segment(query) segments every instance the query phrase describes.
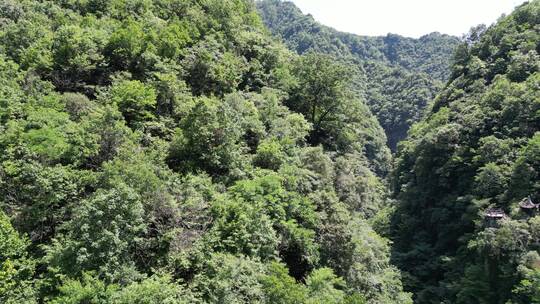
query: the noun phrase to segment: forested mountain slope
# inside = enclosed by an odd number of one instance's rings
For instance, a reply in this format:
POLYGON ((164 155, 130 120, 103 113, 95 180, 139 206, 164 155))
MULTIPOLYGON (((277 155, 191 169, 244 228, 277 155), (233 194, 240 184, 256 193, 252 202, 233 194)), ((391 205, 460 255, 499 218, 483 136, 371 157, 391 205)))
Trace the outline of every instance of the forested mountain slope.
POLYGON ((366 37, 340 32, 316 22, 311 15, 304 15, 292 2, 277 0, 263 0, 256 3, 265 24, 275 35, 283 39, 287 46, 300 54, 311 52, 328 54, 354 65, 358 67, 357 73, 361 74, 355 88, 361 92, 370 108, 386 131, 389 146, 394 150, 400 140, 404 139, 411 124, 420 119, 429 101, 433 99, 449 76, 450 59, 460 40, 455 37, 434 33, 415 39, 389 34, 384 37, 366 37))
POLYGON ((380 178, 389 171, 390 155, 383 130, 351 86, 348 68, 324 55, 295 55, 268 35, 250 0, 53 0, 0 0, 0 303, 411 303, 410 295, 402 290, 400 271, 391 265, 389 241, 375 233, 368 223, 385 203, 385 190, 380 178))
POLYGON ((495 304, 516 303, 540 303, 540 217, 537 204, 540 200, 540 1, 535 0, 516 9, 511 15, 504 17, 484 32, 478 27, 458 49, 449 83, 435 101, 432 109, 426 118, 412 128, 408 139, 401 146, 394 175, 394 194, 398 202, 392 225, 394 246, 393 260, 403 269, 407 289, 415 292, 415 303, 490 303, 495 304))
POLYGON ((404 37, 392 34, 382 37, 370 37, 341 32, 319 23, 310 15, 305 15, 292 2, 280 0, 263 0, 256 3, 265 24, 274 34, 282 38, 287 46, 301 54, 310 51, 329 54, 339 57, 352 57, 363 61, 371 60, 389 63, 402 67, 410 71, 423 72, 441 81, 448 79, 448 71, 453 50, 457 45, 459 41, 456 37, 437 33, 432 33, 417 39, 404 37))

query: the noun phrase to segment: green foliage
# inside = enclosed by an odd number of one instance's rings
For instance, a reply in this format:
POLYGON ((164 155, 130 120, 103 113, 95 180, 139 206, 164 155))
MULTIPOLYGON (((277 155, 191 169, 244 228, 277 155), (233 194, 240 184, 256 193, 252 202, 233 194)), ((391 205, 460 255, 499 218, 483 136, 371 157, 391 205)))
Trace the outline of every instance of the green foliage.
POLYGON ((524 303, 526 302, 535 303, 540 301, 540 291, 539 272, 537 264, 540 259, 537 251, 531 251, 524 256, 522 260, 521 265, 517 268, 521 273, 523 278, 515 288, 513 291, 514 295, 514 301, 510 303, 524 303))
POLYGON ((17 232, 12 227, 8 217, 2 212, 0 212, 0 262, 0 298, 3 303, 37 303, 31 284, 31 280, 34 273, 34 263, 27 256, 26 250, 29 243, 27 239, 21 238, 17 232))
POLYGON ((286 156, 283 150, 284 149, 278 140, 273 138, 269 140, 261 142, 257 148, 257 152, 254 158, 254 164, 257 166, 265 169, 278 170, 280 166, 285 162, 286 156))
POLYGON ((221 45, 214 39, 210 38, 202 41, 190 49, 189 53, 184 60, 183 64, 189 74, 189 83, 192 89, 193 95, 212 94, 222 95, 228 93, 232 93, 236 87, 240 84, 242 73, 245 72, 245 65, 241 58, 230 52, 223 50, 221 45))
POLYGON ((240 112, 234 111, 233 105, 227 102, 222 102, 216 98, 204 98, 200 99, 180 125, 176 132, 171 144, 168 158, 170 166, 186 171, 193 171, 201 169, 211 174, 219 174, 234 169, 243 167, 241 155, 247 147, 240 141, 244 131, 240 122, 244 118, 240 116, 240 112))
POLYGON ((344 303, 345 294, 343 290, 345 283, 343 279, 336 277, 331 269, 325 268, 314 270, 306 280, 306 286, 308 290, 308 296, 309 298, 308 303, 344 303))
POLYGON ((116 292, 112 297, 111 303, 126 304, 132 303, 135 304, 156 304, 160 303, 175 304, 182 304, 197 303, 198 301, 196 297, 192 293, 177 282, 175 282, 168 276, 158 276, 157 275, 129 285, 116 292))
POLYGON ((82 278, 80 281, 76 280, 67 280, 58 288, 60 295, 54 298, 50 303, 59 304, 91 303, 94 304, 110 302, 115 290, 115 286, 108 286, 102 281, 92 276, 88 273, 84 273, 82 278))
POLYGON ((368 80, 366 92, 366 98, 368 106, 377 118, 387 134, 389 148, 396 152, 398 142, 406 138, 409 128, 416 122, 422 119, 427 108, 430 102, 435 96, 442 86, 440 82, 428 74, 411 72, 399 67, 390 67, 377 62, 366 64, 364 68, 368 74, 368 80))
POLYGON ((301 284, 297 283, 295 279, 289 276, 287 267, 278 263, 273 263, 268 266, 267 274, 261 277, 261 282, 265 295, 266 303, 282 303, 286 304, 305 303, 307 296, 307 288, 301 284))
POLYGON ((61 272, 76 276, 81 275, 83 271, 97 271, 99 275, 110 280, 119 279, 127 280, 131 279, 126 272, 133 272, 129 268, 133 267, 133 259, 138 249, 137 246, 146 228, 142 216, 143 210, 140 198, 134 191, 125 185, 119 184, 115 189, 97 192, 94 196, 83 202, 75 209, 71 220, 62 227, 67 233, 54 240, 46 255, 52 268, 58 268, 61 272))
POLYGON ((136 68, 137 61, 143 52, 146 45, 145 44, 146 36, 141 23, 131 20, 127 20, 122 23, 121 27, 117 28, 111 35, 107 43, 105 51, 112 63, 118 68, 132 70, 136 68))
POLYGON ((349 88, 350 71, 343 65, 337 64, 328 56, 312 54, 307 54, 299 59, 293 72, 297 79, 297 84, 293 90, 291 98, 286 102, 292 110, 302 113, 313 126, 309 139, 310 143, 315 145, 322 144, 328 149, 343 153, 363 150, 367 158, 372 161, 372 167, 378 173, 383 174, 387 173, 390 156, 383 140, 384 136, 368 109, 352 94, 349 88))
POLYGON ((35 244, 49 241, 67 215, 73 203, 81 198, 82 191, 92 177, 91 175, 79 176, 80 172, 63 166, 44 166, 22 154, 21 160, 5 160, 1 165, 2 178, 0 180, 0 191, 3 207, 13 212, 12 218, 13 222, 18 229, 29 235, 35 244))
POLYGON ((5 143, 3 148, 25 147, 43 163, 80 163, 97 153, 97 147, 96 138, 88 133, 85 125, 77 125, 70 120, 68 114, 59 110, 47 107, 33 107, 26 110, 26 115, 25 119, 14 120, 6 126, 6 129, 0 140, 5 143))
POLYGON ((19 71, 19 67, 13 62, 8 60, 4 56, 0 56, 0 69, 2 85, 0 91, 0 127, 3 129, 7 120, 12 118, 16 115, 19 115, 22 110, 22 99, 24 94, 20 88, 20 83, 25 75, 19 71))
POLYGON ((274 34, 284 39, 285 43, 292 49, 300 53, 311 51, 328 54, 343 58, 350 57, 362 60, 372 60, 385 62, 400 66, 416 72, 422 72, 432 75, 437 79, 442 80, 448 77, 447 73, 453 49, 459 42, 458 38, 436 33, 432 33, 424 36, 419 39, 406 38, 393 34, 389 34, 384 37, 373 37, 361 36, 340 32, 316 22, 311 15, 303 15, 299 8, 295 6, 292 2, 276 0, 265 0, 257 3, 257 7, 265 23, 274 34))
POLYGON ((435 100, 432 108, 424 120, 412 127, 409 139, 400 146, 396 169, 393 176, 394 194, 399 203, 391 223, 392 236, 395 243, 393 260, 403 271, 407 288, 415 293, 416 303, 534 303, 533 271, 518 271, 534 265, 525 261, 530 252, 538 251, 535 211, 521 209, 519 203, 529 195, 536 204, 539 200, 538 175, 538 141, 540 98, 537 87, 539 80, 537 49, 539 39, 537 31, 540 2, 533 1, 517 8, 511 15, 501 18, 498 23, 488 28, 474 28, 455 54, 453 73, 449 83, 435 100), (498 220, 491 219, 488 212, 489 208, 498 208, 505 212, 505 218, 498 220))
POLYGON ((102 53, 106 40, 106 32, 88 27, 82 28, 76 25, 66 25, 61 27, 56 31, 52 46, 54 52, 52 54, 55 66, 53 75, 55 83, 61 90, 72 90, 82 84, 78 83, 73 83, 73 80, 62 75, 60 73, 76 75, 80 79, 89 80, 96 75, 98 70, 104 59, 102 53))
MULTIPOLYGON (((316 233, 312 230, 316 227, 317 219, 314 208, 310 201, 303 198, 294 192, 287 191, 283 186, 283 180, 277 174, 269 174, 263 177, 258 177, 251 181, 240 181, 230 189, 231 196, 246 211, 256 207, 259 213, 252 215, 253 220, 260 221, 266 218, 270 220, 271 228, 260 224, 256 225, 263 235, 271 235, 275 233, 272 250, 265 255, 257 255, 263 260, 268 258, 268 254, 278 253, 288 265, 295 277, 302 278, 308 270, 314 266, 318 259, 318 247, 314 239, 316 233)), ((224 218, 229 222, 233 219, 229 216, 224 218)), ((259 242, 251 241, 254 245, 259 242)), ((245 219, 243 223, 250 221, 245 219)), ((243 242, 234 242, 240 244, 243 242)), ((253 255, 248 253, 244 254, 253 255)))
POLYGON ((343 99, 347 98, 347 92, 345 87, 350 76, 347 70, 344 66, 336 65, 330 57, 321 56, 309 54, 299 59, 295 66, 294 73, 298 80, 297 86, 289 103, 289 107, 293 110, 302 113, 313 126, 313 143, 319 143, 324 142, 325 133, 328 132, 325 127, 327 121, 336 120, 338 115, 344 110, 339 108, 343 103, 343 99))
POLYGON ((185 289, 180 285, 172 281, 170 277, 166 276, 153 276, 139 282, 135 282, 124 287, 116 285, 107 285, 102 281, 88 273, 84 273, 82 280, 67 280, 59 287, 60 295, 54 298, 50 303, 57 304, 66 304, 89 303, 96 304, 105 303, 126 304, 130 303, 151 304, 165 303, 170 304, 179 304, 198 303, 197 299, 192 296, 189 291, 185 289))
POLYGON ((130 81, 124 80, 112 85, 109 94, 108 98, 110 102, 118 106, 118 108, 123 115, 128 125, 134 127, 145 121, 151 120, 154 116, 153 112, 154 112, 156 104, 156 91, 151 87, 147 86, 139 81, 130 81))
POLYGON ((259 277, 264 271, 264 265, 256 260, 240 256, 238 257, 226 254, 214 254, 207 261, 203 271, 195 276, 193 286, 195 291, 201 293, 204 302, 209 303, 263 303, 264 295, 261 282, 259 281, 259 277))
POLYGON ((265 23, 273 34, 281 38, 288 47, 300 54, 317 53, 333 56, 352 68, 354 81, 354 90, 364 97, 367 104, 386 132, 389 146, 394 152, 397 148, 397 143, 405 138, 411 125, 421 119, 429 101, 434 97, 441 87, 441 82, 448 79, 452 54, 459 42, 458 38, 433 32, 418 39, 407 38, 392 34, 382 37, 369 37, 340 32, 316 22, 312 16, 303 14, 292 2, 277 0, 257 1, 257 7, 265 23))
MULTIPOLYGON (((344 65, 327 56, 293 54, 268 34, 255 10, 254 2, 246 0, 61 0, 45 1, 0 1, 0 224, 0 303, 381 303, 388 298, 406 304, 410 296, 402 291, 399 273, 388 262, 388 241, 375 233, 364 219, 375 217, 377 209, 387 206, 382 179, 390 167, 390 156, 381 127, 352 86, 344 65)), ((508 184, 523 177, 507 176, 508 184)), ((524 65, 516 59, 516 72, 524 65)))
POLYGON ((225 251, 233 253, 259 257, 265 260, 271 259, 275 257, 278 244, 278 239, 275 232, 272 227, 272 223, 266 214, 261 210, 259 206, 252 206, 251 204, 240 201, 226 201, 222 203, 218 203, 213 206, 213 216, 218 220, 214 223, 209 239, 216 239, 215 250, 220 251, 225 251))
POLYGON ((336 191, 340 199, 351 209, 367 218, 375 216, 385 204, 385 188, 380 179, 371 171, 366 168, 365 160, 354 154, 348 154, 336 159, 335 169, 336 173, 335 180, 335 185, 336 191))

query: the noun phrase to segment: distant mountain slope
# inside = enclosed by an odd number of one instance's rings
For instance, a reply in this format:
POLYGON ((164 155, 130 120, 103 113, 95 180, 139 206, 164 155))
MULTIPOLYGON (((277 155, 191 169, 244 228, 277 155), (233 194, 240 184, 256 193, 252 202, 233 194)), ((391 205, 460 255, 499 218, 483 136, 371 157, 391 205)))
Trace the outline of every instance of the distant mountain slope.
POLYGON ((415 293, 415 304, 444 303, 467 304, 471 303, 518 304, 540 303, 540 217, 535 205, 540 199, 540 1, 535 0, 521 6, 489 28, 476 28, 457 50, 450 81, 436 99, 431 110, 422 121, 413 126, 398 152, 394 177, 394 195, 398 205, 392 223, 394 247, 393 259, 404 273, 406 288, 415 293))
POLYGON ((265 24, 275 36, 281 37, 289 48, 299 53, 313 52, 329 54, 346 61, 354 62, 365 72, 365 82, 359 85, 359 89, 363 92, 368 104, 381 123, 387 134, 389 145, 394 151, 398 142, 404 139, 411 124, 419 120, 427 104, 436 94, 450 74, 449 67, 453 51, 460 41, 457 37, 435 33, 428 34, 418 39, 408 38, 392 34, 382 37, 369 37, 340 32, 317 22, 311 15, 305 15, 291 2, 276 0, 257 1, 257 7, 265 24))
POLYGON ((344 57, 349 56, 362 60, 369 60, 382 61, 400 66, 410 71, 426 73, 435 79, 444 81, 448 78, 450 62, 453 51, 460 41, 457 37, 434 32, 417 39, 404 37, 394 34, 389 34, 383 37, 362 36, 338 31, 330 27, 320 24, 310 15, 304 15, 300 9, 292 2, 277 0, 263 0, 256 3, 265 24, 275 35, 281 37, 290 48, 302 53, 309 51, 321 52, 344 57))

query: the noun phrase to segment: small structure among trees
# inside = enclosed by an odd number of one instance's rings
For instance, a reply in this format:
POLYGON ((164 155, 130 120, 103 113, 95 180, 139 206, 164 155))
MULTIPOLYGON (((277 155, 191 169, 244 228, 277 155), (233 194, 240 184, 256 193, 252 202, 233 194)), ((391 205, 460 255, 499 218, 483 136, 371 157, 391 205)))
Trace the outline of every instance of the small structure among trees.
POLYGON ((522 211, 530 215, 532 215, 539 211, 540 204, 535 204, 532 200, 530 196, 527 196, 529 197, 523 199, 519 204, 520 207, 522 211))
POLYGON ((485 217, 486 223, 488 227, 495 227, 500 220, 508 218, 506 214, 502 209, 498 208, 490 208, 485 211, 485 217))

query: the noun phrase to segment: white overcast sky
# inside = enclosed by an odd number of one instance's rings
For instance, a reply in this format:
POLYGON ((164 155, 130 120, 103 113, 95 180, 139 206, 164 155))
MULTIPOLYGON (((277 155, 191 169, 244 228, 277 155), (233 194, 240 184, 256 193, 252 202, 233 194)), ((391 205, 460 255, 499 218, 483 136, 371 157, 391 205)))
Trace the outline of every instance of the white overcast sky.
POLYGON ((488 25, 494 22, 503 14, 508 14, 518 5, 525 2, 525 0, 291 0, 306 14, 311 14, 318 21, 337 30, 364 35, 385 35, 390 32, 410 37, 418 37, 434 31, 459 36, 468 32, 471 27, 482 23, 488 25))

